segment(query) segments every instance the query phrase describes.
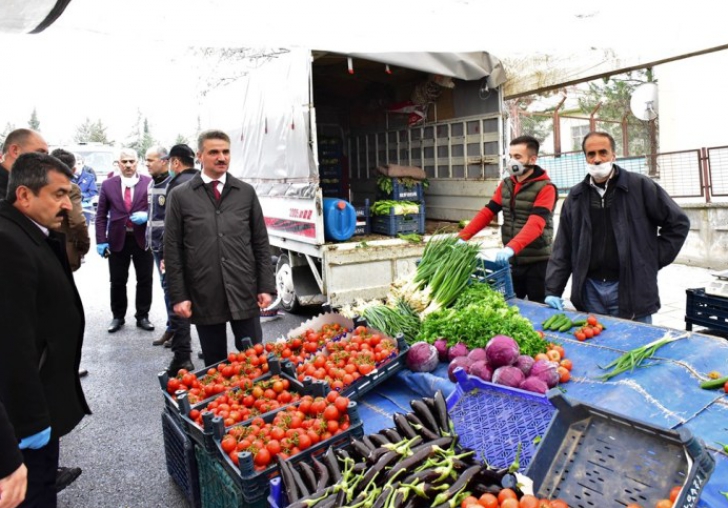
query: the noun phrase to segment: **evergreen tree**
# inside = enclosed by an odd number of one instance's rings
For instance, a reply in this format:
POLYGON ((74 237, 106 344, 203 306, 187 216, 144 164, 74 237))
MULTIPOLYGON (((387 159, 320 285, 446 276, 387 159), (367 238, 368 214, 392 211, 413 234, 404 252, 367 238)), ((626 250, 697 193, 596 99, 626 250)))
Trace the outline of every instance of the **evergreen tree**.
POLYGON ((138 116, 135 128, 130 135, 131 140, 128 145, 128 146, 136 151, 140 159, 143 159, 148 149, 157 143, 151 134, 147 117, 142 119, 141 111, 138 111, 138 116))
POLYGON ((29 120, 28 125, 31 129, 38 131, 40 131, 40 121, 38 120, 36 108, 34 108, 32 112, 31 116, 29 120))
POLYGON ((96 142, 106 144, 111 144, 111 142, 108 138, 106 132, 106 127, 100 119, 95 122, 91 122, 88 116, 83 123, 76 128, 76 132, 73 137, 75 142, 80 143, 96 142))
POLYGON ((182 135, 183 134, 178 134, 174 144, 176 145, 179 144, 188 144, 187 138, 182 135))

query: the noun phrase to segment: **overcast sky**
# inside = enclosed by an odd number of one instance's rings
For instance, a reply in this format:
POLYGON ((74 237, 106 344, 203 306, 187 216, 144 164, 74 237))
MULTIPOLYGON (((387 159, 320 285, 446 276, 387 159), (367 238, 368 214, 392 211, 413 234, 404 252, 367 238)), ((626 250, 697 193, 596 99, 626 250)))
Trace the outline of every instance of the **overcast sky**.
POLYGON ((148 119, 152 134, 158 141, 170 146, 179 133, 190 138, 196 130, 199 100, 197 72, 190 68, 189 53, 180 46, 172 47, 148 41, 144 43, 104 36, 84 36, 82 41, 68 36, 5 36, 0 39, 0 57, 5 64, 0 88, 3 97, 0 109, 0 130, 9 122, 18 127, 26 127, 32 112, 36 107, 41 130, 51 144, 70 142, 76 129, 87 117, 93 121, 100 119, 106 125, 110 140, 123 141, 132 131, 139 111, 148 119))

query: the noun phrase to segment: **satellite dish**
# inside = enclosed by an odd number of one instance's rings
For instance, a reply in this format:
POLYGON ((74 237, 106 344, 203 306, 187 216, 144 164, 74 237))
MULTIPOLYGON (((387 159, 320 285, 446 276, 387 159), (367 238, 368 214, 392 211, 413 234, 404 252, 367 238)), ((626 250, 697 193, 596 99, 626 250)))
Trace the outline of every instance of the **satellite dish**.
POLYGON ((658 91, 657 84, 653 82, 648 82, 639 86, 633 91, 630 103, 630 109, 634 116, 641 120, 646 121, 654 120, 658 115, 658 91))

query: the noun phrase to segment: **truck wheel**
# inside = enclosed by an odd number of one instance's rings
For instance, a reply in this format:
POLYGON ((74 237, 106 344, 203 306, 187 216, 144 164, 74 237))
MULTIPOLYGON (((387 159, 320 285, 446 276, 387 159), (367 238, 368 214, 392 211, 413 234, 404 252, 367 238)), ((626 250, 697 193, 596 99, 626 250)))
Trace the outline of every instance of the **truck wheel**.
POLYGON ((281 306, 287 311, 293 313, 300 309, 300 304, 297 298, 293 281, 293 277, 292 268, 287 254, 281 254, 278 260, 276 268, 276 287, 281 299, 281 306))

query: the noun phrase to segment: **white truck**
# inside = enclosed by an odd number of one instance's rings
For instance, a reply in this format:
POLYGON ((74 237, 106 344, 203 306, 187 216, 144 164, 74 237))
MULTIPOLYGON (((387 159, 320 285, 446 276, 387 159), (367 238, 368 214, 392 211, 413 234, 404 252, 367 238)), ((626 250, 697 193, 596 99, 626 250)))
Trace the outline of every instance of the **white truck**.
MULTIPOLYGON (((224 130, 232 137, 231 173, 255 186, 263 209, 273 253, 277 258, 276 281, 283 308, 293 312, 300 306, 327 303, 337 307, 358 298, 371 299, 385 296, 391 283, 414 268, 424 245, 382 236, 355 236, 345 242, 325 242, 324 229, 322 177, 319 173, 318 137, 338 137, 349 165, 341 176, 342 195, 355 205, 375 200, 377 167, 389 164, 420 167, 426 171, 429 184, 425 197, 427 220, 445 221, 469 219, 486 203, 500 178, 504 148, 504 128, 501 85, 505 79, 500 62, 486 53, 394 53, 352 54, 296 49, 263 60, 241 80, 208 94, 206 120, 203 125, 224 130)), ((480 237, 485 246, 494 247, 500 240, 496 230, 488 229, 480 237)))

